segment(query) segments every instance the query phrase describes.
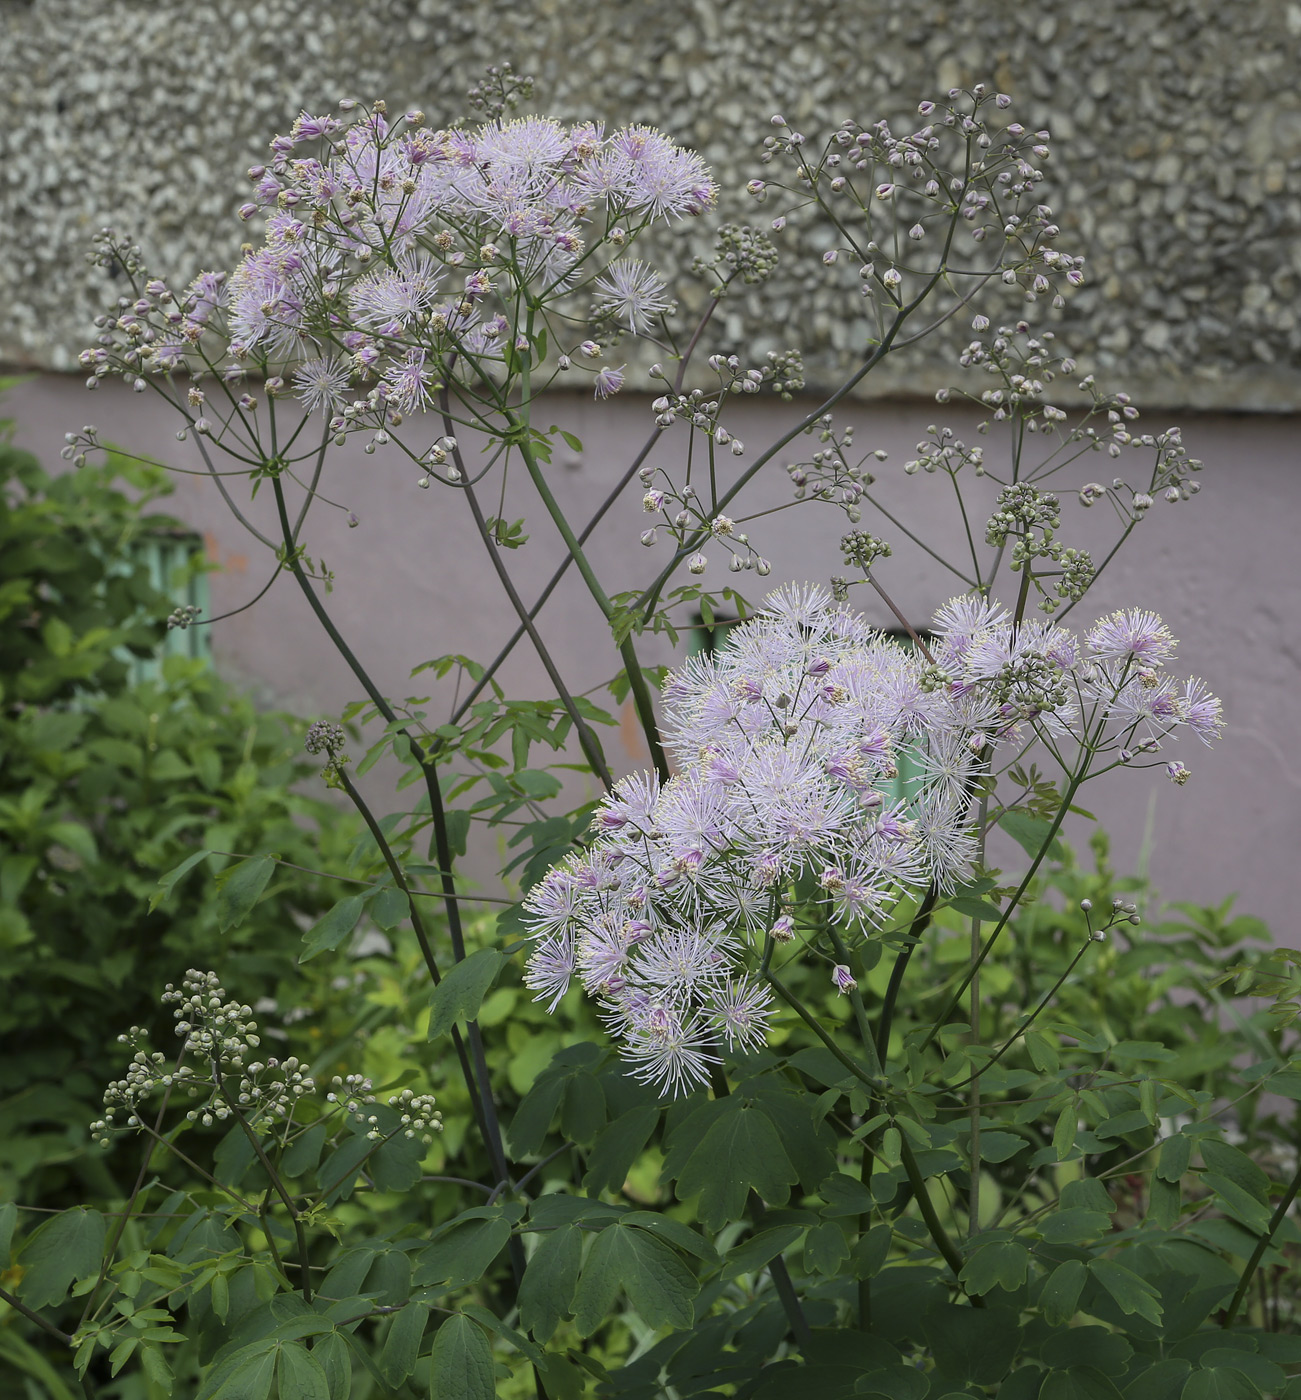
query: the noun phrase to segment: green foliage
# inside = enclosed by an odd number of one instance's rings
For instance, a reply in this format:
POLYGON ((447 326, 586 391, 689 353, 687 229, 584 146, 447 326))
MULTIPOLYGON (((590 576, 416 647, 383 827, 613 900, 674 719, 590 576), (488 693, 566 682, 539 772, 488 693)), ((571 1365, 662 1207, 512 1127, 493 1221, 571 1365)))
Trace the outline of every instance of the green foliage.
POLYGON ((0 442, 0 989, 0 1037, 8 1047, 0 1071, 0 1194, 61 1205, 76 1178, 102 1191, 119 1158, 86 1155, 86 1124, 98 1115, 105 1079, 124 1059, 116 1038, 129 1024, 158 1025, 157 992, 191 965, 220 961, 240 980, 242 996, 302 1001, 294 966, 299 926, 329 905, 331 881, 289 870, 271 857, 313 868, 342 865, 353 822, 328 805, 293 790, 308 771, 290 720, 258 712, 197 662, 171 657, 155 682, 132 685, 130 661, 156 652, 171 604, 129 560, 131 543, 177 527, 168 517, 145 513, 163 489, 163 475, 120 460, 50 478, 29 454, 0 442), (170 870, 166 891, 158 890, 159 873, 170 870))

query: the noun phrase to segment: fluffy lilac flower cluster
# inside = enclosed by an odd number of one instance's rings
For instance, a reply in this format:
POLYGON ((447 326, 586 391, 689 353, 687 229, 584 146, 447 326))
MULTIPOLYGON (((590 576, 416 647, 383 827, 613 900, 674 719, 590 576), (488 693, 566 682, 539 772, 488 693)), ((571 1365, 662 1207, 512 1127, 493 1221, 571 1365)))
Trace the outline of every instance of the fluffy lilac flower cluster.
MULTIPOLYGON (((431 130, 417 111, 389 122, 382 103, 354 118, 300 116, 290 135, 273 140, 271 164, 250 169, 255 197, 239 210, 245 220, 266 212, 266 239, 230 273, 204 272, 180 296, 151 279, 134 306, 100 326, 108 334, 81 358, 91 373, 196 370, 196 361, 214 365, 203 347, 215 341, 236 378, 246 366, 292 374, 292 387, 307 407, 335 414, 345 406, 349 384, 375 384, 381 404, 403 414, 427 407, 441 357, 452 354, 496 363, 523 349, 509 315, 519 299, 536 302, 591 280, 601 306, 637 328, 667 307, 663 283, 645 263, 617 255, 651 220, 702 213, 717 193, 702 159, 653 128, 634 124, 608 134, 596 122, 568 126, 540 117, 490 121, 476 129, 431 130), (111 350, 126 339, 125 364, 114 364, 111 350), (604 243, 603 256, 592 261, 589 243, 604 243)), ((122 260, 116 245, 101 255, 122 260)))
POLYGON ((952 600, 936 614, 935 677, 953 699, 969 707, 970 744, 1021 745, 1043 738, 1060 758, 1059 738, 1073 738, 1088 754, 1090 767, 1102 758, 1106 767, 1158 752, 1163 741, 1185 728, 1208 746, 1223 727, 1220 701, 1196 677, 1179 681, 1162 670, 1178 645, 1157 614, 1136 609, 1117 612, 1097 622, 1082 638, 1049 620, 1032 619, 1013 625, 1005 608, 969 595, 952 600))
POLYGON ((1075 733, 1088 754, 1150 749, 1180 724, 1209 742, 1220 730, 1219 704, 1197 680, 1178 685, 1157 674, 1174 643, 1156 615, 1132 611, 1103 620, 1081 641, 1061 627, 1038 620, 1014 625, 1005 611, 977 598, 956 598, 938 613, 930 658, 874 630, 823 589, 806 585, 778 590, 753 621, 734 629, 724 652, 689 661, 665 686, 665 744, 677 759, 678 773, 662 786, 648 773, 624 779, 598 809, 591 846, 554 867, 525 900, 535 944, 525 981, 553 1009, 576 977, 595 1000, 638 1078, 675 1093, 705 1080, 721 1049, 762 1044, 772 1010, 770 989, 748 953, 795 939, 801 914, 793 899, 796 880, 810 881, 844 945, 864 939, 907 891, 933 885, 949 891, 979 851, 974 788, 997 754, 1075 733), (901 792, 895 755, 907 748, 917 772, 901 792))

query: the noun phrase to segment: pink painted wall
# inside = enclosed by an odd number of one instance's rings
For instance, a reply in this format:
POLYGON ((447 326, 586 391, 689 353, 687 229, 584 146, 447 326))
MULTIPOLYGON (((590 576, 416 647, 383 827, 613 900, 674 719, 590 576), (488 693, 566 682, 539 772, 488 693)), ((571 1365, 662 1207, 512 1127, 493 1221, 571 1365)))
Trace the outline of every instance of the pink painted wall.
MULTIPOLYGON (((1223 698, 1229 729, 1213 751, 1185 739, 1176 751, 1194 772, 1186 788, 1173 788, 1159 770, 1110 774, 1081 798, 1111 830, 1117 868, 1134 869, 1147 834, 1155 882, 1168 898, 1213 902, 1239 891, 1239 909, 1269 919, 1280 940, 1301 946, 1291 891, 1301 849, 1301 569, 1301 474, 1294 417, 1180 414, 1189 451, 1207 462, 1199 497, 1172 507, 1159 501, 1131 543, 1070 621, 1080 625, 1117 606, 1144 606, 1160 611, 1181 643, 1177 669, 1203 676, 1223 698)), ((419 489, 409 466, 350 447, 332 454, 320 489, 361 517, 358 528, 348 529, 344 512, 317 507, 304 541, 336 574, 329 609, 382 688, 392 696, 428 693, 427 677, 406 680, 414 664, 453 651, 487 661, 515 623, 462 499, 445 488, 419 489)), ((214 627, 217 667, 259 697, 307 716, 335 715, 359 690, 286 575, 256 607, 214 627)), ((11 391, 2 410, 18 420, 18 440, 54 465, 66 430, 93 420, 103 438, 194 473, 204 471, 193 444, 179 444, 163 405, 110 380, 90 396, 76 379, 44 374, 11 391)), ((902 471, 928 422, 940 421, 974 437, 974 420, 933 404, 875 403, 849 406, 858 449, 884 448, 877 489, 881 502, 957 561, 965 545, 947 482, 902 471)), ((573 520, 584 521, 618 476, 652 423, 647 401, 559 397, 538 422, 556 421, 583 439, 582 455, 559 453, 551 471, 555 492, 573 520)), ((231 518, 211 480, 182 475, 168 508, 203 534, 220 569, 210 580, 213 615, 238 606, 254 595, 273 571, 272 557, 231 518)), ((758 548, 774 562, 769 584, 838 573, 844 516, 824 505, 801 505, 747 525, 758 548)), ((540 617, 539 628, 578 691, 599 684, 614 668, 599 614, 576 577, 567 579, 540 617)), ((637 543, 646 522, 634 487, 607 517, 592 545, 592 558, 611 589, 637 586, 668 556, 637 543)), ((959 586, 886 521, 866 512, 862 524, 896 545, 881 576, 903 609, 919 624, 959 586)), ((563 553, 558 537, 524 483, 514 483, 505 514, 528 516, 529 544, 505 556, 524 598, 532 600, 563 553)), ((732 426, 749 447, 741 467, 805 406, 746 403, 732 426)), ((501 674, 509 693, 547 695, 547 681, 525 642, 501 674)), ((781 505, 792 495, 779 464, 761 472, 751 491, 751 510, 781 505)), ((634 728, 605 741, 614 762, 627 770, 645 759, 634 728)), ((738 582, 752 601, 766 588, 753 574, 728 576, 722 551, 714 550, 706 583, 738 582)), ((1086 530, 1107 524, 1102 511, 1084 515, 1068 505, 1063 533, 1068 543, 1089 543, 1086 530)), ((884 608, 859 590, 855 599, 875 622, 891 625, 884 608)), ((273 529, 265 491, 248 511, 268 534, 273 529)), ((679 438, 666 437, 651 460, 671 467, 679 438)), ((663 642, 646 642, 644 660, 671 660, 663 642)), ((429 710, 439 723, 451 696, 443 691, 429 710)), ((1107 459, 1097 457, 1086 474, 1109 478, 1107 459)), ((1166 413, 1145 415, 1153 432, 1168 425, 1166 413)), ((247 483, 230 482, 237 501, 247 503, 247 483)))

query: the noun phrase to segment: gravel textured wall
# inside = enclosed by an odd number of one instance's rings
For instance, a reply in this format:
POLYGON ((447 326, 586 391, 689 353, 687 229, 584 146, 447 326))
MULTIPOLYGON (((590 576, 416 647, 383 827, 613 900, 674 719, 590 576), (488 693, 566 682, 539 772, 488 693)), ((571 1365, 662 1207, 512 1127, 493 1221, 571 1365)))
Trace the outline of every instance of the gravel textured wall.
MULTIPOLYGON (((288 0, 0 0, 0 207, 12 250, 0 263, 0 360, 70 370, 104 290, 83 257, 92 231, 105 222, 138 233, 157 268, 177 278, 236 256, 243 231, 232 212, 242 197, 241 173, 302 108, 322 110, 344 94, 419 106, 441 123, 463 110, 463 92, 487 63, 508 58, 538 79, 538 106, 561 117, 651 120, 707 154, 725 191, 722 214, 762 220, 743 194, 769 115, 778 109, 812 137, 851 115, 864 123, 884 114, 907 125, 920 97, 985 78, 1017 97, 1016 116, 1055 135, 1052 200, 1063 228, 1062 247, 1089 253, 1091 279, 1065 312, 1072 347, 1153 404, 1294 411, 1301 403, 1301 335, 1296 306, 1301 266, 1301 5, 1284 0, 1092 0, 1088 6, 1027 5, 1021 0, 712 0, 534 1, 369 0, 364 6, 288 0)), ((805 348, 813 378, 828 377, 848 347, 837 294, 817 259, 790 259, 772 289, 776 298, 764 327, 725 317, 719 335, 737 343, 757 329, 805 348)), ((951 377, 938 350, 890 361, 873 392, 928 392, 951 377)), ((696 224, 684 236, 704 248, 708 232, 696 224)))

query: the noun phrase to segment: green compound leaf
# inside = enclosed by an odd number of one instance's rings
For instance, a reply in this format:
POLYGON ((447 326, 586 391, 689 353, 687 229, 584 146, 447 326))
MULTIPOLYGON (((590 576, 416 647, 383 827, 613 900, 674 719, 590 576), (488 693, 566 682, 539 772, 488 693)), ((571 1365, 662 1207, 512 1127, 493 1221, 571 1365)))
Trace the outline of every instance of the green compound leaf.
POLYGON ((808 1190, 815 1189, 836 1168, 835 1138, 828 1125, 814 1113, 811 1099, 790 1092, 772 1077, 762 1076, 750 1082, 743 1097, 768 1118, 780 1138, 783 1149, 797 1173, 799 1182, 808 1190))
POLYGON ((1039 1392, 1039 1400, 1123 1400, 1121 1393, 1113 1382, 1101 1372, 1091 1366, 1077 1366, 1067 1370, 1050 1370, 1039 1392))
POLYGON ((396 1248, 385 1248, 377 1254, 365 1278, 365 1293, 373 1298, 382 1307, 399 1307, 407 1302, 412 1292, 411 1282, 412 1272, 411 1260, 405 1252, 396 1248))
POLYGON ((216 915, 219 931, 225 932, 239 925, 249 913, 264 891, 274 872, 278 857, 271 854, 242 860, 222 871, 217 877, 216 915))
POLYGON ((1156 1174, 1160 1179, 1169 1183, 1178 1183, 1188 1170, 1192 1144, 1191 1139, 1182 1134, 1176 1134, 1162 1141, 1156 1170, 1156 1174))
POLYGON ((642 1105, 629 1110, 604 1127, 596 1137, 588 1159, 587 1170, 583 1180, 584 1189, 591 1194, 603 1190, 620 1191, 636 1159, 644 1149, 659 1120, 660 1109, 653 1105, 642 1105))
POLYGON ((1208 1348, 1200 1357, 1200 1365, 1204 1370, 1215 1369, 1226 1369, 1240 1372, 1253 1382, 1266 1395, 1283 1392, 1288 1382, 1288 1377, 1281 1366, 1264 1356, 1229 1346, 1208 1348))
POLYGON ((562 1077, 543 1074, 538 1078, 520 1102, 507 1133, 512 1154, 517 1160, 539 1151, 563 1095, 566 1080, 562 1077))
POLYGON ((194 853, 159 879, 158 888, 150 897, 148 906, 149 912, 153 912, 185 875, 212 852, 205 849, 194 853))
POLYGON ((211 1371, 195 1400, 268 1400, 274 1378, 277 1356, 274 1344, 264 1341, 257 1344, 250 1354, 237 1354, 211 1371))
POLYGON ((431 1040, 449 1031, 456 1021, 473 1021, 483 1000, 507 959, 501 952, 492 948, 483 948, 470 955, 451 969, 434 990, 431 997, 428 1035, 431 1040))
POLYGON ((410 916, 410 899, 402 890, 392 886, 387 886, 377 891, 371 911, 371 917, 375 924, 384 931, 390 932, 410 916))
POLYGON ((1178 1183, 1169 1183, 1154 1174, 1149 1184, 1148 1209, 1145 1223, 1156 1229, 1163 1231, 1173 1230, 1179 1221, 1181 1213, 1181 1191, 1178 1183))
POLYGON ((700 1285, 671 1247, 641 1229, 616 1223, 603 1230, 592 1244, 574 1299, 575 1321, 580 1336, 591 1336, 610 1316, 619 1292, 626 1292, 630 1305, 649 1327, 689 1328, 695 1315, 693 1301, 700 1285))
POLYGON ((1014 1314, 1004 1308, 992 1306, 979 1309, 945 1303, 932 1305, 926 1312, 922 1324, 935 1360, 936 1371, 932 1379, 932 1391, 942 1395, 944 1390, 973 1385, 983 1386, 995 1384, 1007 1374, 1018 1352, 1023 1334, 1014 1314))
POLYGON ((636 1210, 620 1216, 620 1223, 628 1228, 634 1226, 648 1231, 674 1246, 710 1264, 718 1263, 718 1255, 713 1245, 703 1238, 696 1230, 664 1213, 646 1210, 636 1210))
POLYGON ((435 1336, 431 1354, 431 1394, 434 1400, 496 1400, 496 1381, 490 1343, 482 1328, 462 1314, 455 1314, 440 1326, 435 1336))
POLYGON ((312 1345, 312 1354, 322 1367, 326 1376, 330 1400, 349 1400, 352 1390, 352 1365, 346 1342, 341 1334, 334 1332, 315 1338, 312 1345))
POLYGON ((1245 1226, 1254 1233, 1264 1233, 1268 1228, 1271 1217, 1270 1209, 1235 1181, 1213 1172, 1207 1172, 1202 1175, 1202 1183, 1214 1191, 1219 1205, 1232 1218, 1245 1226))
MULTIPOLYGON (((998 824, 1032 858, 1038 855, 1051 829, 1051 822, 1045 819, 1032 817, 1023 812, 1013 810, 1006 813, 999 819, 998 824)), ((1054 837, 1047 853, 1051 860, 1060 860, 1065 852, 1058 838, 1054 837)))
POLYGON ((1088 1270, 1126 1315, 1138 1315, 1155 1324, 1159 1324, 1162 1317, 1162 1306, 1158 1300, 1159 1290, 1137 1274, 1114 1260, 1095 1257, 1088 1262, 1088 1270))
POLYGON ((1226 1367, 1213 1367, 1194 1372, 1189 1378, 1182 1392, 1181 1400, 1260 1400, 1262 1392, 1248 1376, 1239 1370, 1226 1367))
POLYGON ((292 1141, 285 1151, 280 1164, 283 1175, 293 1178, 315 1169, 320 1159, 329 1125, 322 1120, 308 1128, 292 1141))
POLYGON ((810 1228, 805 1240, 802 1261, 805 1272, 830 1277, 837 1274, 843 1261, 849 1257, 850 1248, 844 1229, 834 1221, 826 1221, 810 1228))
POLYGON ((1057 1160, 1065 1160, 1070 1154, 1074 1146, 1078 1125, 1078 1106, 1073 1102, 1064 1107, 1060 1112, 1055 1126, 1052 1141, 1057 1160))
POLYGON ((565 1315, 569 1312, 579 1278, 584 1230, 575 1225, 565 1225, 544 1236, 528 1262, 518 1296, 521 1323, 540 1343, 548 1341, 565 1315))
POLYGON ((1077 1259, 1067 1261, 1059 1265, 1047 1279, 1040 1294, 1039 1301, 1046 1320, 1054 1326, 1063 1325, 1074 1317, 1082 1290, 1087 1278, 1087 1270, 1083 1261, 1077 1259))
POLYGON ((10 1263, 10 1249, 13 1231, 17 1220, 17 1206, 15 1202, 9 1201, 0 1206, 0 1270, 7 1269, 10 1263))
POLYGON ((1026 1138, 1014 1133, 995 1130, 982 1131, 980 1138, 980 1155, 984 1161, 997 1164, 1008 1160, 1028 1146, 1026 1138))
POLYGON ((1232 1182, 1263 1205, 1268 1205, 1270 1182, 1264 1171, 1246 1154, 1231 1145, 1211 1139, 1204 1139, 1200 1145, 1201 1154, 1208 1170, 1232 1182))
POLYGON ((1039 1347, 1039 1354, 1044 1363, 1057 1371, 1073 1372, 1086 1367, 1114 1377, 1122 1375, 1133 1355, 1133 1348, 1123 1335, 1098 1325, 1071 1326, 1049 1336, 1039 1347))
POLYGON ((734 1248, 728 1253, 721 1277, 725 1282, 742 1274, 757 1272, 798 1240, 805 1227, 800 1225, 787 1225, 767 1229, 753 1236, 734 1248))
POLYGON ((301 1342, 292 1341, 284 1344, 280 1351, 277 1366, 277 1385, 280 1396, 293 1396, 295 1400, 331 1400, 329 1383, 324 1369, 319 1360, 309 1352, 301 1342))
POLYGON ((1109 1232, 1111 1225, 1110 1216, 1104 1212, 1077 1208, 1058 1211, 1045 1217, 1040 1227, 1043 1239, 1050 1244, 1076 1244, 1093 1240, 1109 1232))
MULTIPOLYGON (((139 1352, 142 1368, 150 1381, 167 1395, 172 1393, 174 1378, 170 1365, 157 1344, 146 1344, 139 1352)), ((328 1394, 320 1393, 319 1400, 329 1400, 328 1394)), ((314 1395, 311 1400, 318 1400, 314 1395)))
POLYGON ((399 1387, 414 1369, 427 1323, 429 1308, 421 1303, 409 1302, 394 1317, 378 1360, 379 1372, 390 1386, 399 1387))
POLYGON ((980 1295, 998 1288, 1011 1292, 1022 1286, 1026 1280, 1030 1255, 1025 1246, 1013 1241, 997 1241, 979 1246, 961 1269, 960 1279, 970 1292, 980 1295))
POLYGON ((512 1234, 510 1222, 500 1216, 486 1219, 470 1219, 457 1224, 419 1253, 413 1279, 416 1286, 439 1285, 448 1289, 462 1287, 481 1278, 512 1234))
POLYGON ((588 1070, 579 1070, 567 1080, 561 1111, 560 1130, 563 1136, 571 1141, 585 1145, 590 1144, 600 1130, 606 1126, 608 1119, 608 1110, 604 1091, 598 1078, 588 1070))
POLYGON ((97 1275, 101 1265, 106 1240, 106 1220, 99 1212, 78 1208, 57 1215, 38 1228, 22 1249, 20 1261, 25 1271, 18 1293, 29 1308, 37 1309, 62 1303, 73 1281, 97 1275))
POLYGON ((1088 1177, 1065 1183, 1061 1191, 1060 1200, 1062 1210, 1067 1210, 1080 1208, 1112 1214, 1117 1210, 1117 1204, 1110 1196, 1104 1184, 1096 1178, 1088 1177))
POLYGON ((711 1230, 718 1230, 727 1222, 741 1218, 751 1188, 766 1201, 778 1205, 784 1204, 799 1177, 770 1119, 761 1111, 733 1095, 693 1152, 678 1176, 677 1195, 684 1200, 699 1195, 697 1209, 700 1220, 711 1230))
POLYGON ((1125 1400, 1179 1400, 1186 1380, 1192 1368, 1190 1362, 1182 1358, 1167 1358, 1158 1361, 1129 1382, 1125 1388, 1125 1400))
POLYGON ((304 945, 298 959, 300 965, 322 952, 335 949, 355 928, 366 902, 367 895, 356 894, 341 898, 304 936, 304 945))

